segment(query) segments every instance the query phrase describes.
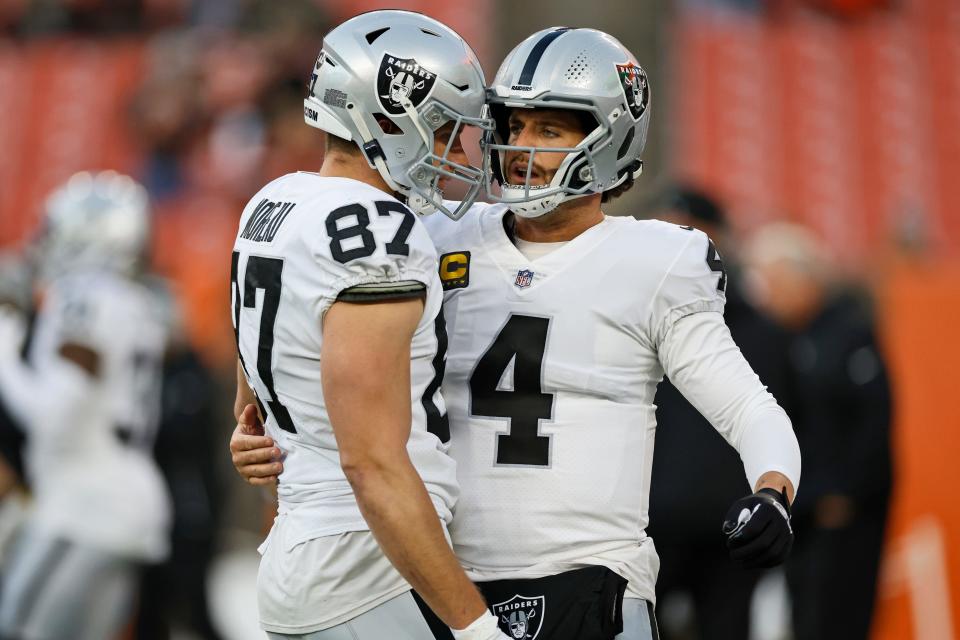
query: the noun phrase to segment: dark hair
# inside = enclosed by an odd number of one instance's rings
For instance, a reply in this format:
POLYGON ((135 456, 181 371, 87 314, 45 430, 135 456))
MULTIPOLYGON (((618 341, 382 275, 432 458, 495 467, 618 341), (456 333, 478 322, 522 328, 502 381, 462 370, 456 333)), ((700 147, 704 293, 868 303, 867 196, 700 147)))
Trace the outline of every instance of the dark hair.
POLYGON ((726 215, 720 204, 710 196, 698 188, 687 185, 676 185, 663 192, 655 206, 661 211, 676 211, 686 214, 696 221, 712 224, 721 227, 726 227, 726 215))
POLYGON ((631 189, 634 185, 635 180, 634 173, 641 168, 643 162, 638 160, 625 169, 626 173, 626 178, 623 183, 614 188, 607 190, 602 193, 601 203, 606 203, 622 195, 631 189))
POLYGON ((627 178, 623 183, 612 189, 602 192, 601 203, 606 203, 622 195, 628 191, 633 187, 635 180, 629 173, 627 178))
POLYGON ((352 153, 361 151, 353 141, 344 139, 331 133, 326 133, 326 139, 325 148, 327 152, 334 151, 346 153, 352 153))

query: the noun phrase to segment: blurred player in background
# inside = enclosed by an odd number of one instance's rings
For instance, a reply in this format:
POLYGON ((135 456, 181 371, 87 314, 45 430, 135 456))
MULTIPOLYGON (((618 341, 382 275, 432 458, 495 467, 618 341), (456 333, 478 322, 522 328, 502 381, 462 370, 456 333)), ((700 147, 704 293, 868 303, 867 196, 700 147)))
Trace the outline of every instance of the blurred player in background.
POLYGON ((20 357, 25 328, 22 316, 7 311, 0 318, 0 402, 26 433, 25 480, 32 493, 32 505, 4 568, 0 609, 0 637, 42 639, 101 639, 114 637, 132 614, 141 564, 162 561, 168 550, 169 501, 166 487, 151 455, 159 412, 161 367, 167 342, 166 315, 161 297, 142 280, 149 229, 149 203, 145 189, 128 177, 109 172, 76 174, 47 199, 43 231, 35 248, 35 273, 43 294, 26 360, 20 357))
POLYGON ((445 209, 440 190, 445 182, 459 179, 475 195, 481 187, 481 171, 470 166, 458 137, 466 125, 484 125, 484 77, 474 53, 458 35, 440 22, 408 11, 375 11, 353 18, 328 33, 315 65, 303 111, 308 124, 327 132, 326 154, 319 173, 291 173, 271 182, 253 197, 242 214, 232 259, 232 311, 239 353, 236 411, 250 418, 256 400, 268 433, 286 453, 285 470, 278 488, 279 514, 262 549, 257 593, 261 624, 272 638, 425 640, 433 636, 411 586, 459 638, 482 640, 504 638, 480 595, 459 566, 445 535, 458 494, 455 465, 446 452, 449 435, 445 406, 438 391, 443 374, 446 343, 436 251, 416 215, 441 209, 453 216, 470 205, 471 197, 455 210, 445 209))
MULTIPOLYGON (((463 492, 450 530, 458 558, 480 587, 504 629, 512 638, 652 640, 658 636, 652 607, 658 559, 645 530, 655 422, 652 396, 665 371, 743 457, 753 494, 734 503, 724 527, 733 557, 750 567, 781 563, 792 541, 787 510, 799 477, 799 452, 787 418, 736 349, 722 318, 726 277, 718 254, 704 233, 661 222, 606 217, 601 204, 628 188, 639 173, 649 119, 649 86, 634 56, 609 35, 594 30, 555 28, 536 33, 513 50, 500 69, 487 96, 496 126, 486 143, 490 173, 500 184, 499 205, 478 205, 457 224, 437 215, 425 220, 439 253, 449 345, 444 387, 450 411, 451 446, 463 492)), ((248 478, 277 472, 268 448, 233 461, 248 478)), ((234 453, 269 441, 243 435, 239 426, 233 441, 234 453)))
POLYGON ((763 227, 752 236, 745 251, 755 299, 788 333, 789 403, 807 463, 805 489, 794 507, 798 544, 786 570, 793 608, 794 637, 798 640, 864 640, 869 637, 893 476, 890 434, 892 404, 889 379, 869 310, 859 294, 841 284, 821 242, 808 229, 780 222, 763 227))
MULTIPOLYGON (((28 325, 32 324, 32 279, 31 270, 25 257, 17 253, 11 251, 0 253, 0 314, 12 314, 24 318, 28 325)), ((22 454, 25 438, 23 428, 11 414, 2 401, 0 401, 0 499, 7 496, 21 483, 23 475, 23 461, 22 454)), ((27 338, 21 346, 20 355, 24 358, 29 342, 27 338)), ((0 536, 0 548, 6 540, 0 536)))

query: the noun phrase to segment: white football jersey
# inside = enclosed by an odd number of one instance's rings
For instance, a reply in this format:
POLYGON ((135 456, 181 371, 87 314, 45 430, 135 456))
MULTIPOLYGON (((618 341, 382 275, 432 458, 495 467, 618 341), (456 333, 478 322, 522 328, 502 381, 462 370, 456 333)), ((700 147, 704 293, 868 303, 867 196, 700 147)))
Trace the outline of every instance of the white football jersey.
POLYGON ((450 530, 456 553, 473 579, 481 580, 547 575, 585 564, 605 564, 626 574, 632 594, 652 600, 658 564, 654 548, 645 534, 655 427, 654 393, 664 373, 657 349, 675 320, 697 311, 723 312, 725 279, 719 259, 704 233, 662 222, 610 217, 554 251, 531 262, 514 245, 504 226, 504 205, 478 205, 455 225, 436 215, 426 222, 439 253, 449 340, 448 360, 443 389, 451 415, 451 454, 457 462, 462 495, 450 530))
POLYGON ((445 405, 439 391, 443 373, 446 342, 441 308, 442 292, 438 278, 436 252, 421 222, 395 198, 366 184, 350 179, 296 172, 274 180, 253 197, 242 214, 232 260, 231 304, 241 363, 266 419, 265 429, 286 455, 278 489, 280 511, 286 520, 286 543, 292 545, 317 537, 368 529, 340 464, 335 437, 325 407, 321 379, 322 316, 332 304, 339 300, 385 299, 425 290, 425 308, 411 345, 412 427, 407 449, 442 520, 449 522, 457 494, 455 465, 446 453, 449 439, 445 405))
POLYGON ((99 369, 75 418, 65 425, 36 425, 30 430, 26 452, 26 470, 35 498, 34 520, 52 533, 115 553, 150 560, 159 560, 167 553, 170 507, 166 484, 154 460, 152 450, 159 419, 162 365, 169 335, 164 302, 159 294, 141 283, 108 271, 87 271, 60 277, 47 288, 28 359, 39 377, 52 368, 64 365, 59 350, 64 343, 88 347, 99 355, 99 369))

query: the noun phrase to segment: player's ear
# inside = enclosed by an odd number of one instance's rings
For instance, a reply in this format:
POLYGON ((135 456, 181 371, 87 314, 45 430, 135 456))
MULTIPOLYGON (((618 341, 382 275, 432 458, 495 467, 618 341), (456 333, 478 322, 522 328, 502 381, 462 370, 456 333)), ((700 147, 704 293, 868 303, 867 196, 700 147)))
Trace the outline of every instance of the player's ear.
POLYGON ((377 114, 375 118, 383 132, 389 135, 392 134, 402 134, 403 132, 394 122, 385 116, 377 114))

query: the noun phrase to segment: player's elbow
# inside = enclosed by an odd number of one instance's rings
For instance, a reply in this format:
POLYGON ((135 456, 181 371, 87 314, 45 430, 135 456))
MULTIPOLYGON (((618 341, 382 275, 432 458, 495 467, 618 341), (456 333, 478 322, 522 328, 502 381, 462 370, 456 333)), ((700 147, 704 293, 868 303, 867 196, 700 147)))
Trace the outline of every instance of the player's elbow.
POLYGON ((357 495, 390 485, 400 468, 405 464, 410 464, 405 448, 382 446, 373 451, 360 446, 340 446, 340 464, 345 476, 357 495))

